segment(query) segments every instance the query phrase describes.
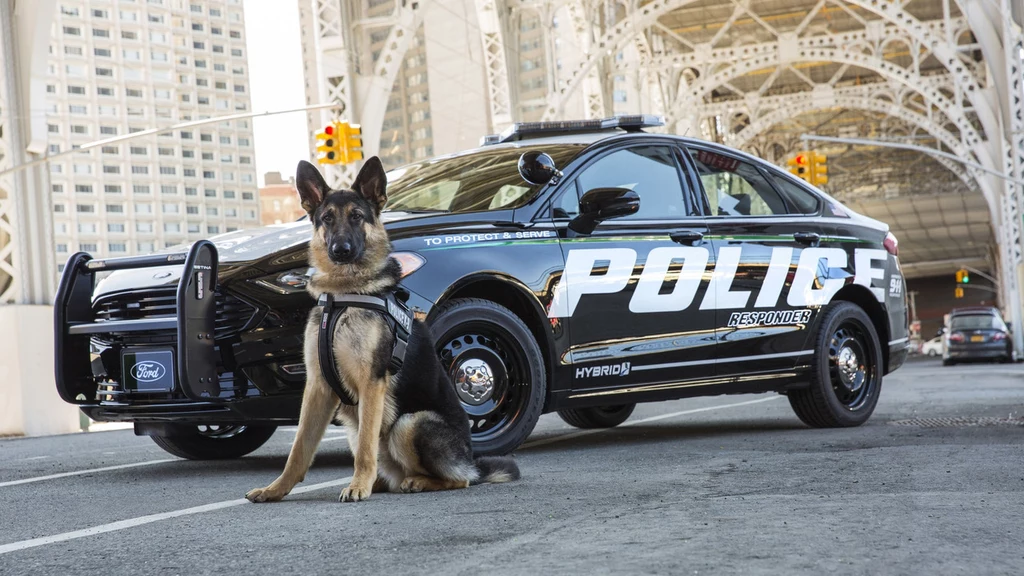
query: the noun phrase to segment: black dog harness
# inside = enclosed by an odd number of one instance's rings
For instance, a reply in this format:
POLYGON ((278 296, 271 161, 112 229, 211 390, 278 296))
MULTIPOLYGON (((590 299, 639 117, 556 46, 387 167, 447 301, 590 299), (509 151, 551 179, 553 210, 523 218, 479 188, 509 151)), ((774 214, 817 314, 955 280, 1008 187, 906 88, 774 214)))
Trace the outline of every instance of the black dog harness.
POLYGON ((402 367, 412 328, 412 317, 405 305, 392 292, 383 297, 349 294, 336 297, 331 294, 321 294, 316 305, 323 307, 319 332, 318 351, 321 372, 326 381, 338 396, 343 404, 353 406, 357 403, 343 386, 334 356, 333 344, 336 325, 342 313, 349 307, 354 307, 372 310, 381 314, 390 327, 394 338, 394 344, 389 369, 393 375, 402 367))

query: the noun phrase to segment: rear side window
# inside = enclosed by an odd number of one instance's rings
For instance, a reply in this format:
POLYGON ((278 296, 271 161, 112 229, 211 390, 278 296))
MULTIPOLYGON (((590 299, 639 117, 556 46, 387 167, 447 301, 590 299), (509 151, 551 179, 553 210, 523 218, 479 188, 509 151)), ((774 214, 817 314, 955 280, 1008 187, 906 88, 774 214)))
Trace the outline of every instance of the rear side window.
POLYGON ((786 206, 779 194, 769 183, 755 166, 747 162, 712 151, 696 149, 689 149, 696 166, 711 209, 710 216, 768 216, 787 213, 786 206))
POLYGON ((623 220, 658 220, 684 218, 688 215, 678 169, 671 147, 657 146, 638 146, 609 153, 586 168, 577 179, 580 196, 593 189, 613 187, 631 189, 640 196, 640 208, 636 214, 623 218, 623 220))
POLYGON ((777 174, 769 173, 770 178, 784 198, 788 206, 790 214, 816 214, 819 209, 819 200, 815 195, 796 184, 777 174))

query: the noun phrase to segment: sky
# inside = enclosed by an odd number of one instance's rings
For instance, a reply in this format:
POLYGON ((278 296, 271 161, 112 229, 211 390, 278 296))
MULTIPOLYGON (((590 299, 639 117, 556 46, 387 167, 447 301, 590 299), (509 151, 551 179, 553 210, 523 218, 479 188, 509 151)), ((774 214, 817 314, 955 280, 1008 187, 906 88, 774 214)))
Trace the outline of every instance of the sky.
MULTIPOLYGON (((305 103, 298 9, 296 0, 243 0, 247 41, 251 104, 253 112, 273 111, 303 107, 305 103)), ((286 179, 293 175, 299 160, 308 159, 308 137, 304 112, 253 118, 255 157, 259 185, 263 185, 265 172, 278 170, 286 179)))

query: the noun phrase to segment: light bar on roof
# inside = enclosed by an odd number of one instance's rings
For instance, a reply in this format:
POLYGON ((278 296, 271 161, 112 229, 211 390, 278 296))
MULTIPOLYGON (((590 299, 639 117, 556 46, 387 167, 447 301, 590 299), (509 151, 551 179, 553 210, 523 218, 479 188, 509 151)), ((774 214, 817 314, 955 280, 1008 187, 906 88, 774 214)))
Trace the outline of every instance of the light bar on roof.
POLYGON ((522 140, 532 136, 596 132, 608 130, 619 129, 629 132, 639 131, 645 128, 665 125, 664 117, 653 115, 641 114, 639 115, 623 115, 603 119, 558 121, 530 122, 515 123, 500 134, 488 135, 481 139, 481 146, 522 140))

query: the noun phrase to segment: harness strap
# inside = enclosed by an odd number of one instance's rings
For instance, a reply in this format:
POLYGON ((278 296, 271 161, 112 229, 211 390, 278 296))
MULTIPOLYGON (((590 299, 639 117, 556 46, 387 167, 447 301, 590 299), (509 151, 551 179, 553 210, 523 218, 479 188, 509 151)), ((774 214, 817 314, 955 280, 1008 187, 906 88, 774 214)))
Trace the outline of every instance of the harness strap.
POLYGON ((363 295, 343 295, 336 297, 331 294, 322 294, 316 303, 323 308, 318 337, 318 357, 322 375, 343 404, 353 406, 357 403, 344 387, 335 361, 333 343, 336 326, 341 314, 350 306, 372 310, 381 314, 390 327, 394 341, 389 368, 392 374, 397 373, 402 367, 412 328, 412 317, 405 306, 395 297, 394 293, 389 293, 385 298, 363 295))

